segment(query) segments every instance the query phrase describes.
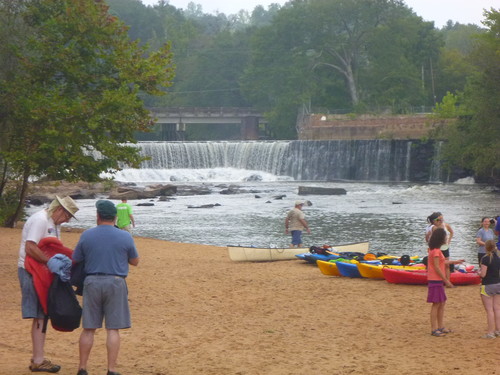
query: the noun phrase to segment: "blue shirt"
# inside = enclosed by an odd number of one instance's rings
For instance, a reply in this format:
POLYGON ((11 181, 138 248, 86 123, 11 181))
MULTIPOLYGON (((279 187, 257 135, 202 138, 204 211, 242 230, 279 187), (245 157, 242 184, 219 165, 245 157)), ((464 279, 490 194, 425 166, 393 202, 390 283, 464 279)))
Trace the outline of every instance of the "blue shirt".
POLYGON ((127 232, 119 229, 111 225, 100 225, 83 232, 75 249, 73 254, 73 258, 76 262, 85 261, 84 269, 87 274, 98 273, 103 273, 127 277, 129 269, 129 259, 133 259, 138 257, 138 253, 131 235, 127 232))
POLYGON ((498 237, 497 248, 500 249, 500 216, 497 220, 495 228, 495 231, 499 233, 498 237))

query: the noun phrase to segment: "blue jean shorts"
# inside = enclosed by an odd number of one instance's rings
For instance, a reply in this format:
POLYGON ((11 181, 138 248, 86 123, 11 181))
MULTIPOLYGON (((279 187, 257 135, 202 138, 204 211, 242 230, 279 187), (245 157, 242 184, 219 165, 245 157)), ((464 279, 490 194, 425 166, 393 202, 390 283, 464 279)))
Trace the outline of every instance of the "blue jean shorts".
POLYGON ((22 317, 24 319, 43 319, 45 315, 41 306, 33 283, 33 279, 31 274, 23 268, 18 267, 18 276, 20 284, 22 297, 21 303, 22 317))
POLYGON ((294 245, 297 245, 302 244, 302 238, 301 240, 302 231, 298 230, 292 230, 291 233, 292 238, 292 242, 290 242, 294 245))

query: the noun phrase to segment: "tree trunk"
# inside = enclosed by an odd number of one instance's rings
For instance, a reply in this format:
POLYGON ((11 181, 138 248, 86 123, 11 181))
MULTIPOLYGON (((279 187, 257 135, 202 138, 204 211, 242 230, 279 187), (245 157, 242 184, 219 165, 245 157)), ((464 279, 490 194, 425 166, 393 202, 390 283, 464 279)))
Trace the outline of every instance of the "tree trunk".
POLYGON ((349 91, 351 98, 351 99, 353 106, 356 106, 359 102, 359 101, 355 79, 352 69, 351 65, 347 65, 345 74, 349 91))
POLYGON ((6 186, 7 180, 7 173, 8 167, 6 162, 4 161, 3 169, 2 171, 2 175, 0 178, 0 197, 2 197, 6 186))
POLYGON ((5 225, 7 227, 14 228, 20 216, 23 211, 28 188, 28 182, 30 173, 29 169, 24 171, 22 185, 19 194, 19 200, 18 205, 14 214, 6 220, 5 225))

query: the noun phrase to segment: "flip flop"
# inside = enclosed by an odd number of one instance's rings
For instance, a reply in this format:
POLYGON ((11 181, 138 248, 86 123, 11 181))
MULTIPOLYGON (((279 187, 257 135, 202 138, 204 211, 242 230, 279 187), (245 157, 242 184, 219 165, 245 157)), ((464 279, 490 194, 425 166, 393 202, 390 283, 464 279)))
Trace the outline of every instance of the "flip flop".
POLYGON ((438 337, 442 337, 446 336, 446 333, 443 332, 439 329, 435 329, 437 330, 432 331, 431 335, 434 336, 438 337))

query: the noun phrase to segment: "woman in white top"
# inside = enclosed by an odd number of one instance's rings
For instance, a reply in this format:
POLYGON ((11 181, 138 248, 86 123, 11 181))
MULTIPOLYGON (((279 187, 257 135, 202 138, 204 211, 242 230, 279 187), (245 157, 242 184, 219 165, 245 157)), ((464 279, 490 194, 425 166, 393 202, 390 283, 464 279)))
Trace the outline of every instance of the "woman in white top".
MULTIPOLYGON (((449 247, 454 234, 453 230, 449 224, 445 223, 443 215, 439 212, 435 212, 427 218, 429 224, 426 230, 426 240, 427 242, 433 232, 437 228, 443 228, 447 234, 446 244, 441 247, 441 249, 446 260, 449 260, 450 254, 449 247)), ((453 272, 454 267, 451 263, 450 266, 447 270, 447 277, 449 277, 449 272, 453 272)))
POLYGON ((428 224, 425 231, 425 240, 427 244, 432 233, 432 229, 435 223, 435 220, 439 218, 439 217, 443 215, 439 212, 435 212, 428 216, 427 218, 427 222, 428 224))

